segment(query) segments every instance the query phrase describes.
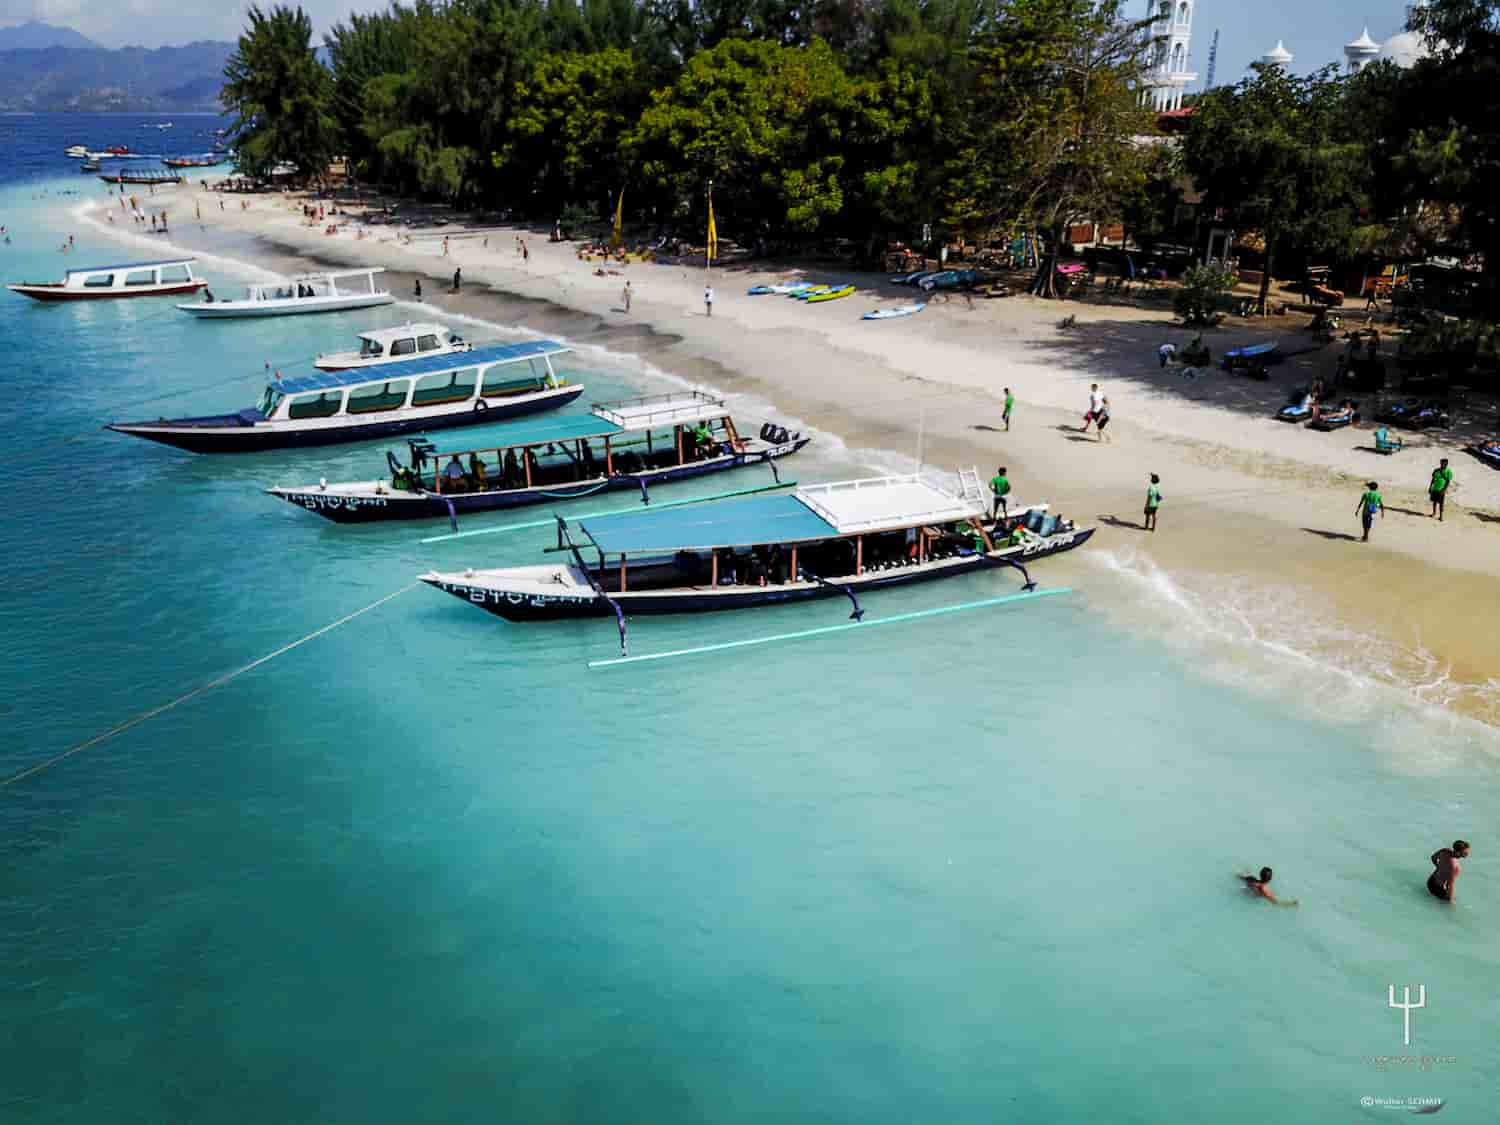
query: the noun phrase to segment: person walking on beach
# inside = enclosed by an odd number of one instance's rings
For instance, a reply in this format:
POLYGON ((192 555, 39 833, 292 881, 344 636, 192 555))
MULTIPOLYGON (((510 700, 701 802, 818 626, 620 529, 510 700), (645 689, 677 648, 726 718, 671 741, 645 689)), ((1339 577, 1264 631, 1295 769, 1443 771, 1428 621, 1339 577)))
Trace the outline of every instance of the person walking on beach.
POLYGON ((622 291, 622 298, 623 310, 626 314, 630 314, 632 294, 631 282, 627 280, 622 291))
POLYGON ((453 287, 452 292, 456 294, 461 291, 461 267, 457 267, 454 272, 453 279, 453 287))
POLYGON ((1470 853, 1470 845, 1465 840, 1455 840, 1451 848, 1440 848, 1429 857, 1435 869, 1427 880, 1427 888, 1433 896, 1449 903, 1454 901, 1456 881, 1460 873, 1461 867, 1460 860, 1468 857, 1470 853))
POLYGON ((1145 530, 1155 533, 1157 525, 1157 515, 1162 499, 1159 487, 1160 479, 1157 473, 1151 473, 1145 501, 1144 516, 1145 521, 1144 526, 1145 530))
POLYGON ((418 301, 422 301, 422 288, 421 279, 417 278, 414 282, 414 298, 418 301))
POLYGON ((1378 511, 1383 519, 1384 511, 1383 498, 1379 490, 1378 482, 1370 481, 1367 485, 1367 489, 1362 495, 1356 512, 1361 517, 1363 532, 1361 542, 1367 542, 1375 514, 1378 511))
POLYGON ((1007 498, 1011 490, 1011 484, 1008 479, 1006 466, 997 467, 996 474, 989 482, 993 497, 992 513, 991 520, 997 520, 1000 516, 1008 515, 1007 506, 1007 498))
POLYGON ((1002 416, 1004 427, 1007 432, 1010 430, 1012 413, 1015 399, 1010 387, 1004 387, 1004 404, 1002 416))
POLYGON ((1091 387, 1089 397, 1089 408, 1084 417, 1084 423, 1083 432, 1087 434, 1089 426, 1095 419, 1103 403, 1103 397, 1096 382, 1091 387))
POLYGON ((1453 474, 1447 458, 1442 458, 1438 467, 1433 471, 1429 488, 1429 498, 1432 506, 1431 517, 1437 518, 1439 522, 1443 521, 1446 492, 1453 482, 1453 474))
POLYGON ((705 286, 704 293, 704 300, 707 316, 711 318, 714 298, 714 292, 712 286, 705 286))
POLYGON ((449 238, 445 236, 442 243, 442 256, 449 256, 449 238))
POLYGON ((1262 867, 1257 875, 1246 873, 1238 874, 1248 892, 1256 897, 1264 899, 1274 904, 1293 907, 1297 905, 1297 900, 1279 900, 1270 889, 1269 885, 1273 877, 1273 870, 1268 867, 1262 867))
POLYGON ((1099 407, 1094 415, 1094 422, 1099 441, 1109 441, 1104 431, 1110 420, 1111 415, 1110 408, 1110 401, 1107 397, 1103 397, 1099 407))
POLYGON ((524 238, 521 242, 521 249, 523 261, 523 266, 529 265, 529 248, 524 238))

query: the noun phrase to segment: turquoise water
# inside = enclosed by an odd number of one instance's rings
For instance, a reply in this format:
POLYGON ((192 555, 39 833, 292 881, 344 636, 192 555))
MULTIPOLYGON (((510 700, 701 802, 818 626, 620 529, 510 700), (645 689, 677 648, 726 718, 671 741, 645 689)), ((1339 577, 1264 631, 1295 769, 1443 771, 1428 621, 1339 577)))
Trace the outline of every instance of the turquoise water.
MULTIPOLYGON (((1005 610, 672 663, 590 672, 584 663, 616 651, 612 622, 511 627, 423 587, 0 793, 0 954, 4 954, 1 1119, 7 1122, 1269 1121, 1380 1120, 1360 1097, 1445 1097, 1444 1121, 1490 1120, 1497 1049, 1494 842, 1483 831, 1500 792, 1490 733, 1390 706, 1343 719, 1340 699, 1298 703, 1201 677, 1172 648, 1107 626, 1091 603, 1090 568, 1068 564, 1076 594, 1005 610), (1452 911, 1425 896, 1426 854, 1460 834, 1476 843, 1452 911), (1296 911, 1246 901, 1229 876, 1265 862, 1296 911), (1386 986, 1427 988, 1407 1049, 1386 986), (1373 1055, 1454 1060, 1378 1064, 1373 1055)), ((208 460, 98 432, 104 420, 232 408, 256 399, 264 365, 307 357, 407 311, 223 325, 197 323, 150 302, 51 309, 3 295, 0 328, 15 349, 0 404, 12 484, 0 541, 8 566, 0 769, 8 776, 404 587, 424 567, 536 561, 546 530, 424 547, 441 524, 339 528, 260 494, 268 484, 369 475, 382 445, 208 460)), ((129 259, 26 184, 0 188, 6 277, 52 277, 68 264, 129 259), (56 253, 70 227, 81 249, 56 253)), ((842 603, 637 624, 632 647, 640 653, 843 620, 842 603)), ((876 616, 1012 591, 1012 578, 988 576, 866 599, 876 616)), ((661 388, 647 371, 587 357, 590 399, 661 388)), ((804 479, 861 471, 827 452, 795 466, 804 479)))

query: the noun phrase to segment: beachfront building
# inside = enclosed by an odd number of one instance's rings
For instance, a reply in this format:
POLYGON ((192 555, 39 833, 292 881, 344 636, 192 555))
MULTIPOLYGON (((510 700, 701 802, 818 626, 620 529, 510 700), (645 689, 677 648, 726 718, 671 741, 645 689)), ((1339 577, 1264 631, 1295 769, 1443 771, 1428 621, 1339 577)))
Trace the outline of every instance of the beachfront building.
POLYGON ((1379 57, 1382 48, 1370 36, 1368 28, 1366 26, 1359 37, 1344 45, 1345 69, 1347 74, 1354 75, 1359 73, 1379 57))
POLYGON ((1152 43, 1148 73, 1142 82, 1141 100, 1160 113, 1181 110, 1185 88, 1196 82, 1199 76, 1188 69, 1189 52, 1193 10, 1196 0, 1149 0, 1148 14, 1152 19, 1148 32, 1152 43))

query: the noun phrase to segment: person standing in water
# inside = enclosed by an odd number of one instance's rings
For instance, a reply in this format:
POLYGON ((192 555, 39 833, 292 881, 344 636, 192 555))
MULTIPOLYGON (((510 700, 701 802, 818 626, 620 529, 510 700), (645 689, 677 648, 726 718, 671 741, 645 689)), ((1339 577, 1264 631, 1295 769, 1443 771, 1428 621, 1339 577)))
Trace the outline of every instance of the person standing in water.
POLYGON ((1440 848, 1429 857, 1435 868, 1427 881, 1427 888, 1433 896, 1449 903, 1454 901, 1456 882, 1461 870, 1460 860, 1468 857, 1470 853, 1470 845, 1465 840, 1455 840, 1451 848, 1440 848))
POLYGON ((1011 427, 1011 420, 1015 398, 1010 387, 1004 387, 1004 404, 1002 418, 1005 430, 1008 432, 1011 427))
POLYGON ((1453 474, 1447 458, 1442 458, 1438 467, 1433 471, 1429 488, 1429 497, 1432 507, 1431 516, 1443 521, 1446 493, 1453 480, 1453 474))
POLYGON ((1144 526, 1145 530, 1155 533, 1157 524, 1157 515, 1162 499, 1159 489, 1160 477, 1155 473, 1151 473, 1145 501, 1144 515, 1145 521, 1144 526))
POLYGON ((1253 895, 1278 905, 1295 907, 1298 900, 1279 900, 1269 887, 1274 872, 1268 867, 1262 867, 1257 875, 1243 873, 1238 876, 1244 884, 1246 891, 1253 895))
POLYGON ((1362 495, 1356 512, 1361 518, 1363 530, 1362 542, 1367 542, 1375 514, 1378 510, 1382 518, 1384 514, 1383 498, 1378 490, 1378 482, 1370 481, 1367 485, 1367 489, 1362 495))

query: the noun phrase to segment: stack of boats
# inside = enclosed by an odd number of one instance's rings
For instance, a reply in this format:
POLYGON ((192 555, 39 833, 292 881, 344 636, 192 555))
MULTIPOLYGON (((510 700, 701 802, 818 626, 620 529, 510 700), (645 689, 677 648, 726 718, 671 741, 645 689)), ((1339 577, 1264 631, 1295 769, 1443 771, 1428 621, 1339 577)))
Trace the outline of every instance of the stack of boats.
MULTIPOLYGON (((742 433, 724 399, 696 390, 594 403, 586 412, 535 421, 515 419, 568 406, 586 389, 562 368, 570 349, 552 340, 472 344, 441 324, 417 323, 360 332, 358 349, 322 354, 306 373, 273 375, 257 405, 222 414, 109 424, 112 431, 198 453, 246 453, 398 436, 406 448, 382 450, 381 462, 365 480, 270 487, 269 494, 338 524, 444 518, 545 503, 554 506, 613 490, 639 493, 642 509, 556 519, 557 546, 565 561, 529 566, 429 571, 421 580, 501 617, 519 620, 606 615, 657 614, 752 607, 843 595, 855 600, 861 592, 1018 565, 1079 546, 1094 533, 1034 503, 993 518, 988 493, 973 468, 959 473, 954 488, 911 474, 810 485, 782 484, 776 463, 804 449, 810 438, 772 422, 742 433), (655 486, 754 466, 767 467, 775 481, 715 498, 650 506, 655 486)), ((389 303, 372 268, 250 284, 242 301, 205 300, 177 307, 205 318, 280 316, 389 303)), ((73 270, 59 283, 12 285, 13 290, 43 301, 156 295, 206 289, 190 258, 73 270)))

